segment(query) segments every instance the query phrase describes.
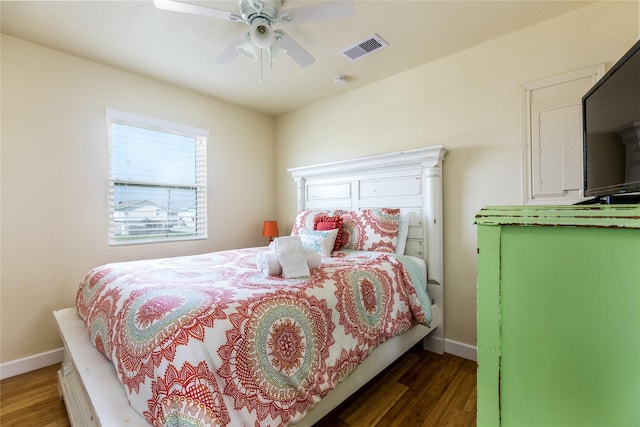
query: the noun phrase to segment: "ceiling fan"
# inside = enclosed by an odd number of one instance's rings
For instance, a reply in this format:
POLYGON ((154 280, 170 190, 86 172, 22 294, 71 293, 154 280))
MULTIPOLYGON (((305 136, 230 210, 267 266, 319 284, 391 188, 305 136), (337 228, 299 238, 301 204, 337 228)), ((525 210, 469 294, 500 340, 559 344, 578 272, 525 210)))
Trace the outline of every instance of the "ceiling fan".
POLYGON ((281 29, 273 29, 274 25, 280 23, 305 23, 347 18, 353 15, 353 0, 327 1, 320 3, 290 8, 281 12, 282 0, 238 0, 240 14, 224 10, 202 6, 177 0, 154 0, 155 6, 160 9, 206 16, 238 22, 246 23, 250 29, 241 33, 217 58, 217 62, 227 64, 233 62, 239 54, 255 62, 258 58, 258 53, 262 53, 263 49, 267 50, 270 61, 283 54, 287 54, 303 68, 312 64, 316 59, 291 37, 281 29))

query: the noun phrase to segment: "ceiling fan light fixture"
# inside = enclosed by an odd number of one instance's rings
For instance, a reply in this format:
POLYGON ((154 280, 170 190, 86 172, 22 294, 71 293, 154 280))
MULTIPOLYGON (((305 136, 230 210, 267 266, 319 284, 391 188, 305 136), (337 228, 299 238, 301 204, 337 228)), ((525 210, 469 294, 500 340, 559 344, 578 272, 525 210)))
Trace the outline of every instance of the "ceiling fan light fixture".
POLYGON ((272 45, 275 38, 275 35, 270 23, 267 19, 259 17, 254 19, 251 23, 251 28, 250 35, 252 43, 258 48, 268 48, 272 45))
POLYGON ((243 43, 236 47, 236 51, 242 56, 247 59, 251 61, 257 61, 258 57, 257 53, 257 49, 250 39, 246 39, 243 43))
POLYGON ((278 43, 274 43, 268 50, 269 51, 270 61, 272 61, 279 57, 288 53, 287 49, 281 47, 278 43))

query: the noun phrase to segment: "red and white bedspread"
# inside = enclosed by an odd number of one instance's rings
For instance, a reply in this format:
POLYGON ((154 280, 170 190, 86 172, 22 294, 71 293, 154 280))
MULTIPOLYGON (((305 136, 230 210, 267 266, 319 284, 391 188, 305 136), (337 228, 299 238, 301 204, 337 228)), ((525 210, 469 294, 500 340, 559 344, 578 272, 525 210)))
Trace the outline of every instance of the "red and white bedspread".
POLYGON ((339 253, 339 257, 323 258, 323 266, 306 279, 286 279, 264 276, 256 267, 256 255, 267 248, 251 248, 193 256, 109 264, 90 271, 81 284, 77 296, 77 309, 86 322, 92 344, 113 362, 131 405, 155 426, 281 426, 300 419, 315 403, 344 378, 380 343, 411 328, 417 322, 428 324, 430 320, 430 304, 420 301, 413 285, 418 280, 411 271, 414 267, 403 257, 371 252, 339 253))

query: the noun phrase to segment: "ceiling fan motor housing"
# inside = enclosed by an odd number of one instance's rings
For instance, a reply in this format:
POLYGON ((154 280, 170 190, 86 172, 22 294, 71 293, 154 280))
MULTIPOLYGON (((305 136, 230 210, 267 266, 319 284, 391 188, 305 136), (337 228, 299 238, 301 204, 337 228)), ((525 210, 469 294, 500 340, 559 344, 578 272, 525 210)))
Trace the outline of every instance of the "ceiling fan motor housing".
POLYGON ((277 17, 282 4, 282 0, 238 0, 239 7, 242 17, 250 23, 252 20, 252 15, 260 15, 274 21, 277 17))
POLYGON ((250 34, 251 40, 256 47, 263 49, 272 47, 275 37, 275 33, 271 26, 273 20, 277 19, 282 0, 238 0, 239 7, 243 18, 251 27, 250 34))

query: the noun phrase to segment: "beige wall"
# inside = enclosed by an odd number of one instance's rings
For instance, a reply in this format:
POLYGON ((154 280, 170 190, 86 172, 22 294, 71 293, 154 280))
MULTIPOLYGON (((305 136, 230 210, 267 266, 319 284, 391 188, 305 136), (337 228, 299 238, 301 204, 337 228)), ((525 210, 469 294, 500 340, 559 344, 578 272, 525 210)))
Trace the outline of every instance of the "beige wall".
POLYGON ((262 220, 275 216, 273 189, 275 181, 272 152, 274 128, 273 118, 28 43, 3 35, 1 72, 2 114, 1 304, 0 309, 1 347, 0 359, 2 363, 62 347, 52 316, 52 310, 72 306, 79 281, 91 267, 111 261, 169 256, 264 244, 261 234, 262 220), (209 239, 197 242, 110 248, 107 243, 108 145, 104 108, 112 108, 207 129, 210 133, 208 152, 209 239))
POLYGON ((296 207, 294 186, 286 168, 434 144, 446 144, 451 150, 445 163, 445 266, 447 339, 475 345, 475 212, 489 204, 518 204, 521 200, 521 150, 520 83, 602 62, 610 66, 640 35, 640 13, 637 2, 603 2, 510 35, 310 107, 274 119, 266 116, 2 35, 1 89, 1 131, 0 364, 62 347, 50 312, 73 305, 78 281, 92 266, 113 261, 178 255, 263 244, 260 234, 262 219, 278 216, 282 232, 292 223, 296 207), (108 159, 104 108, 112 108, 209 129, 209 240, 198 242, 111 248, 106 243, 108 159), (270 153, 274 143, 278 153, 270 153))
POLYGON ((443 143, 451 149, 444 163, 445 269, 445 319, 447 339, 476 346, 476 228, 473 223, 475 214, 485 205, 520 204, 522 200, 522 157, 521 84, 527 82, 603 62, 610 66, 638 39, 639 17, 638 2, 602 2, 509 35, 315 105, 278 117, 276 138, 277 150, 278 213, 283 229, 290 227, 294 218, 296 190, 286 168, 443 143))

